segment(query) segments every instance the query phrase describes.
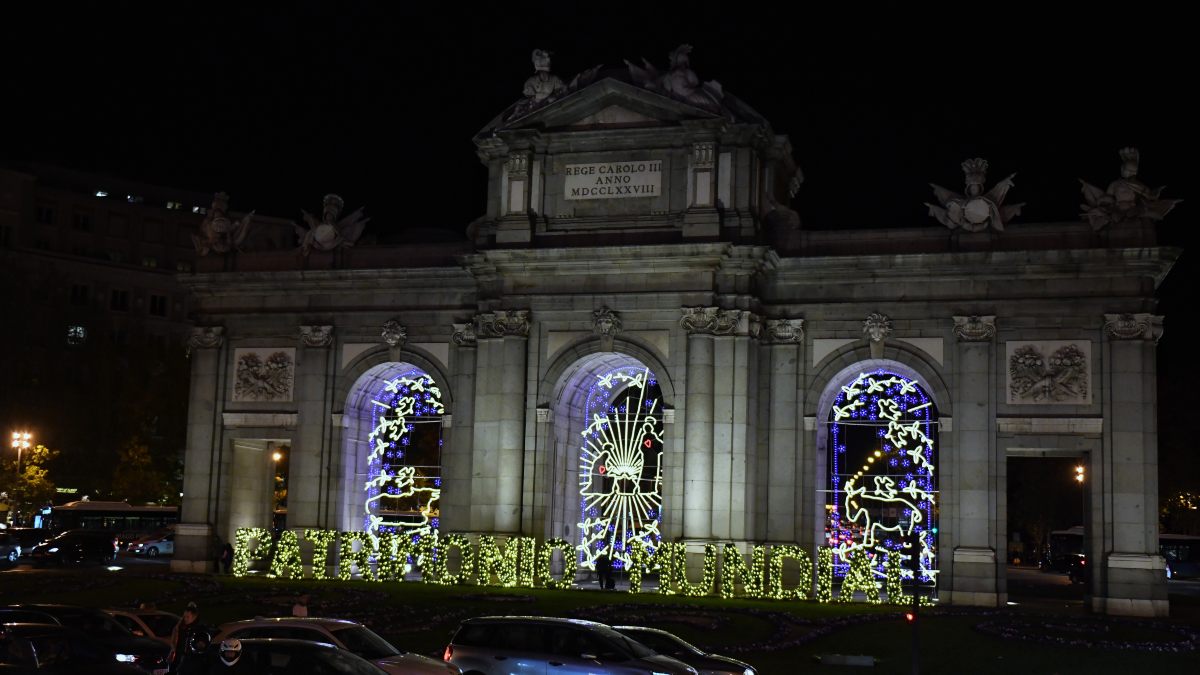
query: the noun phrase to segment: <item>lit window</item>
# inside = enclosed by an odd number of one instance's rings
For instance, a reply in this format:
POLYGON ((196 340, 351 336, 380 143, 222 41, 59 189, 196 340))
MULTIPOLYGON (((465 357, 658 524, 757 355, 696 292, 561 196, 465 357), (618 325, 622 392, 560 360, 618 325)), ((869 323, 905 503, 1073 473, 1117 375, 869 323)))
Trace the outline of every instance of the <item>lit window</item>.
POLYGON ((83 344, 87 338, 87 331, 85 327, 77 325, 70 325, 67 330, 67 343, 73 345, 83 344))
POLYGON ((197 206, 193 206, 192 211, 194 213, 204 215, 207 211, 206 207, 197 206))

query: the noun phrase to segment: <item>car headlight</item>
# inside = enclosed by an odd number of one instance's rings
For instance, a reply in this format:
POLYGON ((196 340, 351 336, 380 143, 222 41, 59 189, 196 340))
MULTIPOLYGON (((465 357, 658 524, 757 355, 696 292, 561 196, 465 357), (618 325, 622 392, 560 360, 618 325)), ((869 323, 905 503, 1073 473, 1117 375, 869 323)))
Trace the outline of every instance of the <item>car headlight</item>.
POLYGON ((127 654, 117 653, 115 656, 116 661, 126 663, 134 663, 137 661, 137 657, 131 654, 127 654))
POLYGON ((47 550, 48 553, 55 553, 59 551, 59 547, 52 547, 47 550))

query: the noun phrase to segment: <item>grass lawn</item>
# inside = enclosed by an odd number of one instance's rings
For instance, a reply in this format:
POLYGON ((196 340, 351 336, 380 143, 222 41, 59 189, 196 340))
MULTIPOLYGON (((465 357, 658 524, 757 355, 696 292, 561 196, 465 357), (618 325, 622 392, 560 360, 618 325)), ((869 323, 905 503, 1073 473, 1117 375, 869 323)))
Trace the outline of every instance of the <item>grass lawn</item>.
MULTIPOLYGON (((438 656, 461 618, 490 614, 553 615, 662 627, 700 646, 747 661, 763 673, 911 673, 912 630, 896 608, 858 604, 845 605, 669 596, 581 590, 502 589, 472 586, 446 587, 416 583, 281 581, 257 577, 120 573, 72 569, 38 574, 15 572, 0 574, 0 602, 58 602, 96 606, 128 606, 139 600, 155 602, 159 608, 179 613, 189 600, 198 602, 203 623, 214 625, 243 617, 288 615, 296 594, 310 593, 310 615, 342 617, 362 621, 402 648, 438 656), (818 664, 817 656, 830 654, 871 655, 878 663, 871 669, 818 664)), ((1134 673, 1143 674, 1200 672, 1200 651, 1164 652, 1146 648, 1200 647, 1200 602, 1172 595, 1174 617, 1169 621, 1138 621, 1089 615, 1076 608, 1044 611, 943 608, 923 611, 918 624, 921 674, 995 673, 1000 674, 1134 673)))

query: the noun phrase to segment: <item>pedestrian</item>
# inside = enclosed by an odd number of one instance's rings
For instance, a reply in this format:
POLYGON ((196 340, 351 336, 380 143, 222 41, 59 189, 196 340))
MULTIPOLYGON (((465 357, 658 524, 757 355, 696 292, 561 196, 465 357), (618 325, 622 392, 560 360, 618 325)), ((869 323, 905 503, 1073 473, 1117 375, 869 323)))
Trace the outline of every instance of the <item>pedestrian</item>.
POLYGON ((596 558, 595 565, 595 569, 597 573, 599 585, 602 590, 611 590, 614 586, 612 575, 612 568, 611 561, 607 553, 602 553, 596 558))
POLYGON ((230 574, 233 562, 234 554, 234 549, 230 543, 226 542, 221 549, 220 564, 225 574, 230 574))
POLYGON ((292 608, 292 615, 295 617, 308 617, 308 609, 309 595, 305 593, 299 596, 292 608))
POLYGON ((194 671, 198 668, 203 668, 203 653, 207 646, 208 637, 199 621, 199 611, 195 602, 189 602, 183 613, 181 618, 172 631, 171 640, 171 651, 169 655, 170 667, 170 673, 186 674, 194 671))

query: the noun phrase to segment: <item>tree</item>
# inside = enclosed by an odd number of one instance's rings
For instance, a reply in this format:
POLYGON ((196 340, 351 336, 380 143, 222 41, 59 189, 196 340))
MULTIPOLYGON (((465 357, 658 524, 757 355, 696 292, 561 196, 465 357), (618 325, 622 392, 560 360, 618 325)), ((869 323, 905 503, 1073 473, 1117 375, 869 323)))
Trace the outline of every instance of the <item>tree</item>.
POLYGON ((1200 535, 1200 494, 1183 490, 1178 490, 1168 496, 1164 496, 1160 510, 1160 519, 1161 531, 1173 534, 1200 535))
POLYGON ((4 500, 13 514, 13 519, 16 523, 21 513, 26 513, 50 501, 55 493, 55 485, 49 478, 49 473, 46 464, 58 456, 58 451, 50 449, 43 445, 39 444, 26 455, 22 455, 19 475, 16 458, 6 462, 0 478, 0 488, 5 496, 4 500))
POLYGON ((167 496, 165 492, 168 487, 168 482, 165 473, 155 466, 149 445, 142 441, 139 436, 135 436, 120 449, 118 461, 112 475, 112 492, 114 496, 122 498, 132 503, 163 502, 167 496))

